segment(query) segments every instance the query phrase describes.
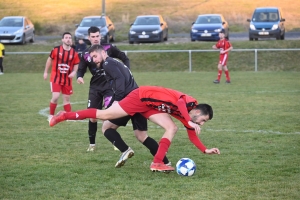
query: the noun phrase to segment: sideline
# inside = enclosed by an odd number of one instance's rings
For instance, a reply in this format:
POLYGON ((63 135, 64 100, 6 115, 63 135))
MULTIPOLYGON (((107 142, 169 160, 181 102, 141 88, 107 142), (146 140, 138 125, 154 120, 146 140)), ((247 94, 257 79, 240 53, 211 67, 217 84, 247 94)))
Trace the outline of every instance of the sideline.
MULTIPOLYGON (((211 132, 232 132, 253 133, 272 134, 300 134, 300 132, 296 132, 284 133, 284 132, 268 130, 269 131, 263 130, 235 130, 223 129, 219 130, 206 128, 200 128, 203 130, 211 132)), ((48 119, 49 107, 46 108, 42 109, 38 112, 38 114, 46 117, 48 119)), ((86 123, 89 121, 87 120, 67 120, 67 122, 82 122, 86 123)), ((82 101, 80 102, 75 102, 71 103, 71 105, 80 104, 86 104, 86 101, 82 101)), ((157 126, 148 126, 148 128, 159 129, 161 129, 161 127, 157 126)), ((63 107, 63 105, 62 104, 58 104, 56 108, 63 107)), ((185 128, 179 127, 180 130, 185 130, 185 128)), ((125 126, 131 126, 133 125, 129 123, 125 126)), ((98 120, 100 121, 97 122, 102 124, 102 121, 98 120)))

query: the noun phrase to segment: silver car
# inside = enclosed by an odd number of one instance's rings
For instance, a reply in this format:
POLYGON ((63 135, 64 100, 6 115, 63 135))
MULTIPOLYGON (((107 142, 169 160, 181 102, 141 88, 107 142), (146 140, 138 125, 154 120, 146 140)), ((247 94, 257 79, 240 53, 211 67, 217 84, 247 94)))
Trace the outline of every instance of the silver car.
POLYGON ((3 43, 15 43, 24 44, 27 42, 34 42, 35 36, 35 31, 33 23, 26 17, 22 16, 9 16, 2 18, 0 22, 0 42, 3 43))

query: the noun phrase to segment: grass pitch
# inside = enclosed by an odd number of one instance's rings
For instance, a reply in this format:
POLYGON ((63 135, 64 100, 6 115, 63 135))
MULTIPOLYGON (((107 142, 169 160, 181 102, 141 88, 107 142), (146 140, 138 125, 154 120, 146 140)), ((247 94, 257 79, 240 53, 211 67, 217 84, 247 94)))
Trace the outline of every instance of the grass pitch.
MULTIPOLYGON (((197 166, 196 174, 191 177, 181 177, 174 172, 169 174, 155 173, 150 172, 149 167, 153 156, 138 142, 133 135, 131 125, 119 129, 123 138, 135 151, 135 156, 128 161, 123 168, 117 169, 113 167, 120 155, 99 131, 96 139, 97 151, 93 153, 85 152, 88 145, 87 122, 66 122, 50 128, 45 116, 51 95, 49 89, 49 82, 43 80, 42 73, 6 73, 0 77, 0 114, 1 118, 0 129, 0 199, 162 199, 260 199, 284 199, 289 200, 300 199, 300 160, 299 156, 300 146, 300 125, 299 121, 300 105, 300 89, 299 72, 242 72, 232 71, 232 84, 225 84, 224 74, 219 86, 212 83, 216 76, 216 72, 133 72, 139 85, 160 85, 173 88, 187 93, 195 97, 201 102, 212 104, 215 117, 204 125, 200 138, 208 148, 218 147, 222 155, 206 155, 201 153, 189 141, 183 126, 176 122, 180 128, 174 139, 167 155, 174 166, 181 157, 188 157, 194 160, 197 166)), ((90 75, 86 75, 86 85, 77 85, 74 81, 73 109, 85 109, 90 75)), ((149 123, 149 135, 157 140, 161 138, 163 130, 149 123)), ((100 124, 98 130, 102 130, 100 124)))

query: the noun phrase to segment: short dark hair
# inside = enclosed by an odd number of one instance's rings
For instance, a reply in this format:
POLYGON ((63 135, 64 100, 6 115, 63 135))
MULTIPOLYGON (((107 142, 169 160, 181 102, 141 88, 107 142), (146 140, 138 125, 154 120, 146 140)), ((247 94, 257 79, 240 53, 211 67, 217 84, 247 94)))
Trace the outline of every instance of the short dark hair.
POLYGON ((88 30, 88 35, 90 35, 90 33, 94 33, 99 32, 100 34, 100 29, 99 28, 95 26, 91 26, 88 30))
POLYGON ((101 45, 95 44, 97 45, 92 45, 89 49, 89 53, 96 51, 103 51, 104 49, 101 45))
POLYGON ((210 121, 213 117, 213 110, 211 106, 207 104, 199 104, 194 108, 199 110, 201 111, 201 115, 209 115, 209 117, 210 121))
POLYGON ((64 32, 62 36, 63 39, 65 35, 71 35, 71 36, 73 35, 69 32, 64 32))

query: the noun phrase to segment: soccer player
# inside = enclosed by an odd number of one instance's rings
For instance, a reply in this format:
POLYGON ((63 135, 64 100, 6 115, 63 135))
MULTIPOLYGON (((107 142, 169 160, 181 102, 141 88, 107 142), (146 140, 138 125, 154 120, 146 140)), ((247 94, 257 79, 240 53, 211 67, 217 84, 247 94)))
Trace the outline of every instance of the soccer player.
POLYGON ((170 115, 179 120, 186 128, 190 140, 201 152, 208 154, 221 154, 218 148, 207 149, 197 136, 200 132, 200 127, 202 125, 213 117, 213 111, 211 106, 207 104, 198 104, 196 99, 181 92, 168 88, 153 86, 141 86, 134 90, 123 99, 120 101, 115 103, 109 108, 105 110, 90 109, 67 113, 63 111, 52 117, 52 118, 49 122, 50 127, 58 123, 69 119, 72 120, 80 120, 91 117, 103 120, 108 120, 123 117, 128 115, 132 116, 137 113, 141 113, 145 117, 156 124, 162 127, 165 131, 160 141, 158 150, 150 166, 150 171, 174 171, 173 167, 163 164, 162 160, 169 148, 173 138, 178 129, 170 116, 170 115))
MULTIPOLYGON (((104 75, 103 69, 97 67, 97 64, 95 64, 90 56, 89 51, 89 47, 83 51, 81 55, 80 60, 79 66, 77 74, 77 83, 84 84, 84 80, 83 78, 85 73, 88 68, 92 75, 90 82, 90 86, 89 91, 87 108, 93 108, 102 109, 103 105, 104 92, 107 97, 113 95, 113 92, 108 84, 106 84, 106 79, 104 75)), ((119 59, 130 69, 130 63, 128 58, 124 52, 120 51, 117 47, 112 44, 101 44, 107 52, 108 56, 119 59)), ((96 140, 97 124, 97 119, 92 118, 89 120, 88 129, 89 141, 90 143, 87 151, 92 153, 95 149, 96 140)), ((101 38, 100 29, 92 25, 88 30, 88 38, 92 46, 93 45, 99 45, 101 42, 101 38)))
POLYGON ((228 83, 232 82, 230 80, 229 71, 227 67, 227 63, 229 51, 233 49, 232 45, 231 44, 225 37, 225 31, 226 30, 222 29, 219 34, 220 39, 217 43, 217 44, 212 46, 213 49, 220 49, 220 53, 218 67, 218 75, 216 80, 212 82, 219 84, 220 82, 221 77, 222 73, 222 70, 223 68, 226 76, 226 82, 224 83, 228 83))
POLYGON ((1 42, 0 45, 0 75, 3 75, 3 62, 5 54, 5 47, 1 42))
POLYGON ((78 55, 76 51, 71 47, 72 43, 72 36, 70 32, 65 32, 62 36, 62 45, 54 47, 51 52, 47 60, 45 65, 44 76, 44 80, 46 80, 48 76, 48 71, 51 65, 52 65, 51 75, 50 80, 50 88, 52 93, 52 97, 50 101, 50 105, 49 120, 55 113, 55 112, 60 94, 61 91, 63 98, 63 107, 66 112, 71 112, 70 96, 73 92, 72 83, 72 79, 76 74, 80 60, 78 55))
MULTIPOLYGON (((114 92, 113 96, 106 96, 106 92, 103 93, 104 99, 104 107, 106 108, 110 107, 113 102, 122 100, 127 95, 134 89, 139 88, 135 81, 129 68, 121 62, 119 60, 109 57, 104 49, 101 45, 93 45, 89 50, 90 55, 93 59, 94 63, 102 69, 107 83, 110 87, 109 91, 113 91, 114 92)), ((134 151, 124 142, 117 130, 119 126, 126 126, 127 122, 131 119, 135 135, 138 140, 149 149, 153 156, 156 154, 158 147, 158 143, 152 138, 147 135, 147 119, 139 113, 134 114, 136 115, 130 116, 126 116, 119 119, 109 120, 104 121, 102 127, 102 131, 105 137, 115 146, 123 153, 120 158, 114 167, 120 167, 124 165, 127 159, 132 157, 134 155, 134 151)), ((166 157, 163 160, 165 164, 171 165, 166 157)))

